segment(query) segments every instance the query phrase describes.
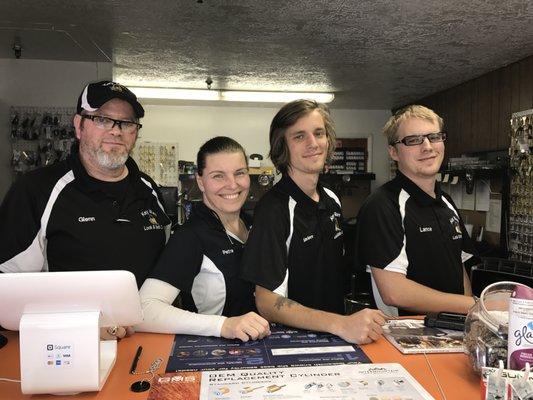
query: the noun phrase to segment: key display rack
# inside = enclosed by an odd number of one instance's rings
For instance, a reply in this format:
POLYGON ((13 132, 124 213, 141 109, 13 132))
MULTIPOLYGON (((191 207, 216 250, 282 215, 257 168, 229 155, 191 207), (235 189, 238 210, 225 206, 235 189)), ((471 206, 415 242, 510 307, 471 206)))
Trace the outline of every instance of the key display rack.
POLYGON ((367 173, 368 160, 367 139, 363 138, 352 139, 348 138, 338 138, 336 142, 336 148, 331 162, 327 169, 331 173, 338 173, 342 174, 349 173, 367 173))
POLYGON ((511 174, 509 230, 509 250, 512 259, 529 263, 533 263, 533 144, 533 109, 512 114, 511 120, 510 143, 509 155, 511 174))
POLYGON ((15 179, 19 175, 36 168, 49 165, 67 158, 70 153, 71 147, 75 139, 75 132, 72 122, 75 112, 75 108, 31 107, 10 107, 10 135, 12 147, 12 158, 11 163, 15 179))
POLYGON ((149 175, 158 185, 163 186, 175 187, 178 186, 179 179, 178 158, 179 160, 178 143, 142 142, 138 142, 132 154, 132 156, 138 164, 140 170, 149 175))

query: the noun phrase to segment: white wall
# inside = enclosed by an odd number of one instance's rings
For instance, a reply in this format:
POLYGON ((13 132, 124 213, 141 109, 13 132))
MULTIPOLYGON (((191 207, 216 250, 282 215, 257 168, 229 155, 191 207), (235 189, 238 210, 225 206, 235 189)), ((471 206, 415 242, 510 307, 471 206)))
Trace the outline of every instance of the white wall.
POLYGON ((75 107, 79 95, 83 87, 87 82, 102 79, 109 79, 112 75, 112 68, 110 63, 97 63, 10 59, 0 59, 0 198, 1 200, 12 182, 11 159, 12 154, 9 133, 9 106, 39 106, 62 107, 75 107))
POLYGON ((390 169, 386 141, 381 132, 384 125, 391 114, 389 110, 346 110, 333 110, 332 114, 336 125, 337 137, 369 137, 369 155, 371 172, 376 173, 376 179, 372 184, 372 189, 378 187, 389 180, 389 171, 390 169))
MULTIPOLYGON (((244 146, 248 154, 257 153, 261 154, 266 158, 269 149, 268 134, 270 123, 280 106, 262 107, 247 107, 200 105, 196 102, 194 106, 176 105, 164 105, 144 104, 146 115, 142 122, 141 141, 165 142, 179 142, 179 157, 184 160, 195 161, 196 153, 201 144, 213 136, 220 135, 231 136, 244 146)), ((388 158, 384 141, 379 133, 390 114, 389 110, 333 110, 332 115, 336 126, 337 136, 347 138, 369 137, 375 135, 371 140, 376 150, 370 150, 372 154, 372 170, 376 175, 376 184, 380 184, 388 180, 388 158)))

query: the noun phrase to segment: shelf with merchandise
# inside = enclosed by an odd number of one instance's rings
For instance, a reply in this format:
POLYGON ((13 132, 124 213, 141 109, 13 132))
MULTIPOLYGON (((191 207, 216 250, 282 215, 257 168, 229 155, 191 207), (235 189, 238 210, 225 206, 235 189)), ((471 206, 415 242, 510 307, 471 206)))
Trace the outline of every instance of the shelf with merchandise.
POLYGON ((10 136, 12 151, 11 164, 15 178, 19 175, 40 167, 51 165, 66 158, 70 153, 73 144, 76 140, 72 120, 75 110, 71 108, 12 106, 10 110, 10 136))

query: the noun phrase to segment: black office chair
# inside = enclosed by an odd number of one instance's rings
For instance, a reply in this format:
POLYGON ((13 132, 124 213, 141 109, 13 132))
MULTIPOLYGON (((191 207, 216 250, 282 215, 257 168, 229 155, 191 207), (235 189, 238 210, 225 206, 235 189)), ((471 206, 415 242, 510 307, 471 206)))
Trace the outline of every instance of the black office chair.
POLYGON ((365 272, 353 274, 351 278, 351 292, 345 296, 345 314, 349 315, 365 308, 377 308, 372 292, 370 280, 370 274, 365 272))
POLYGON ((504 281, 511 281, 524 284, 533 288, 533 264, 517 261, 499 258, 487 257, 483 257, 481 264, 473 266, 470 272, 470 277, 473 294, 479 297, 484 288, 495 282, 504 281))
POLYGON ((372 291, 370 274, 366 272, 366 266, 361 265, 357 256, 357 234, 355 220, 354 218, 350 223, 343 225, 345 245, 345 254, 347 265, 349 271, 350 283, 349 292, 345 297, 345 313, 348 315, 366 308, 377 308, 374 299, 372 291))

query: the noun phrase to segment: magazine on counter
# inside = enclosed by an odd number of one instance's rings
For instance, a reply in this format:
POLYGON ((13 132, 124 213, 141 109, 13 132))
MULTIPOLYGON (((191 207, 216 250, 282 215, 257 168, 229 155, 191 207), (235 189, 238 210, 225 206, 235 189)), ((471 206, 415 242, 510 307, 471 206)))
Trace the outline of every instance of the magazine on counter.
POLYGON ((429 353, 443 353, 464 352, 463 341, 464 335, 462 331, 458 331, 424 326, 424 320, 404 319, 398 320, 390 320, 384 327, 384 335, 390 343, 394 345, 401 353, 406 354, 429 353))

